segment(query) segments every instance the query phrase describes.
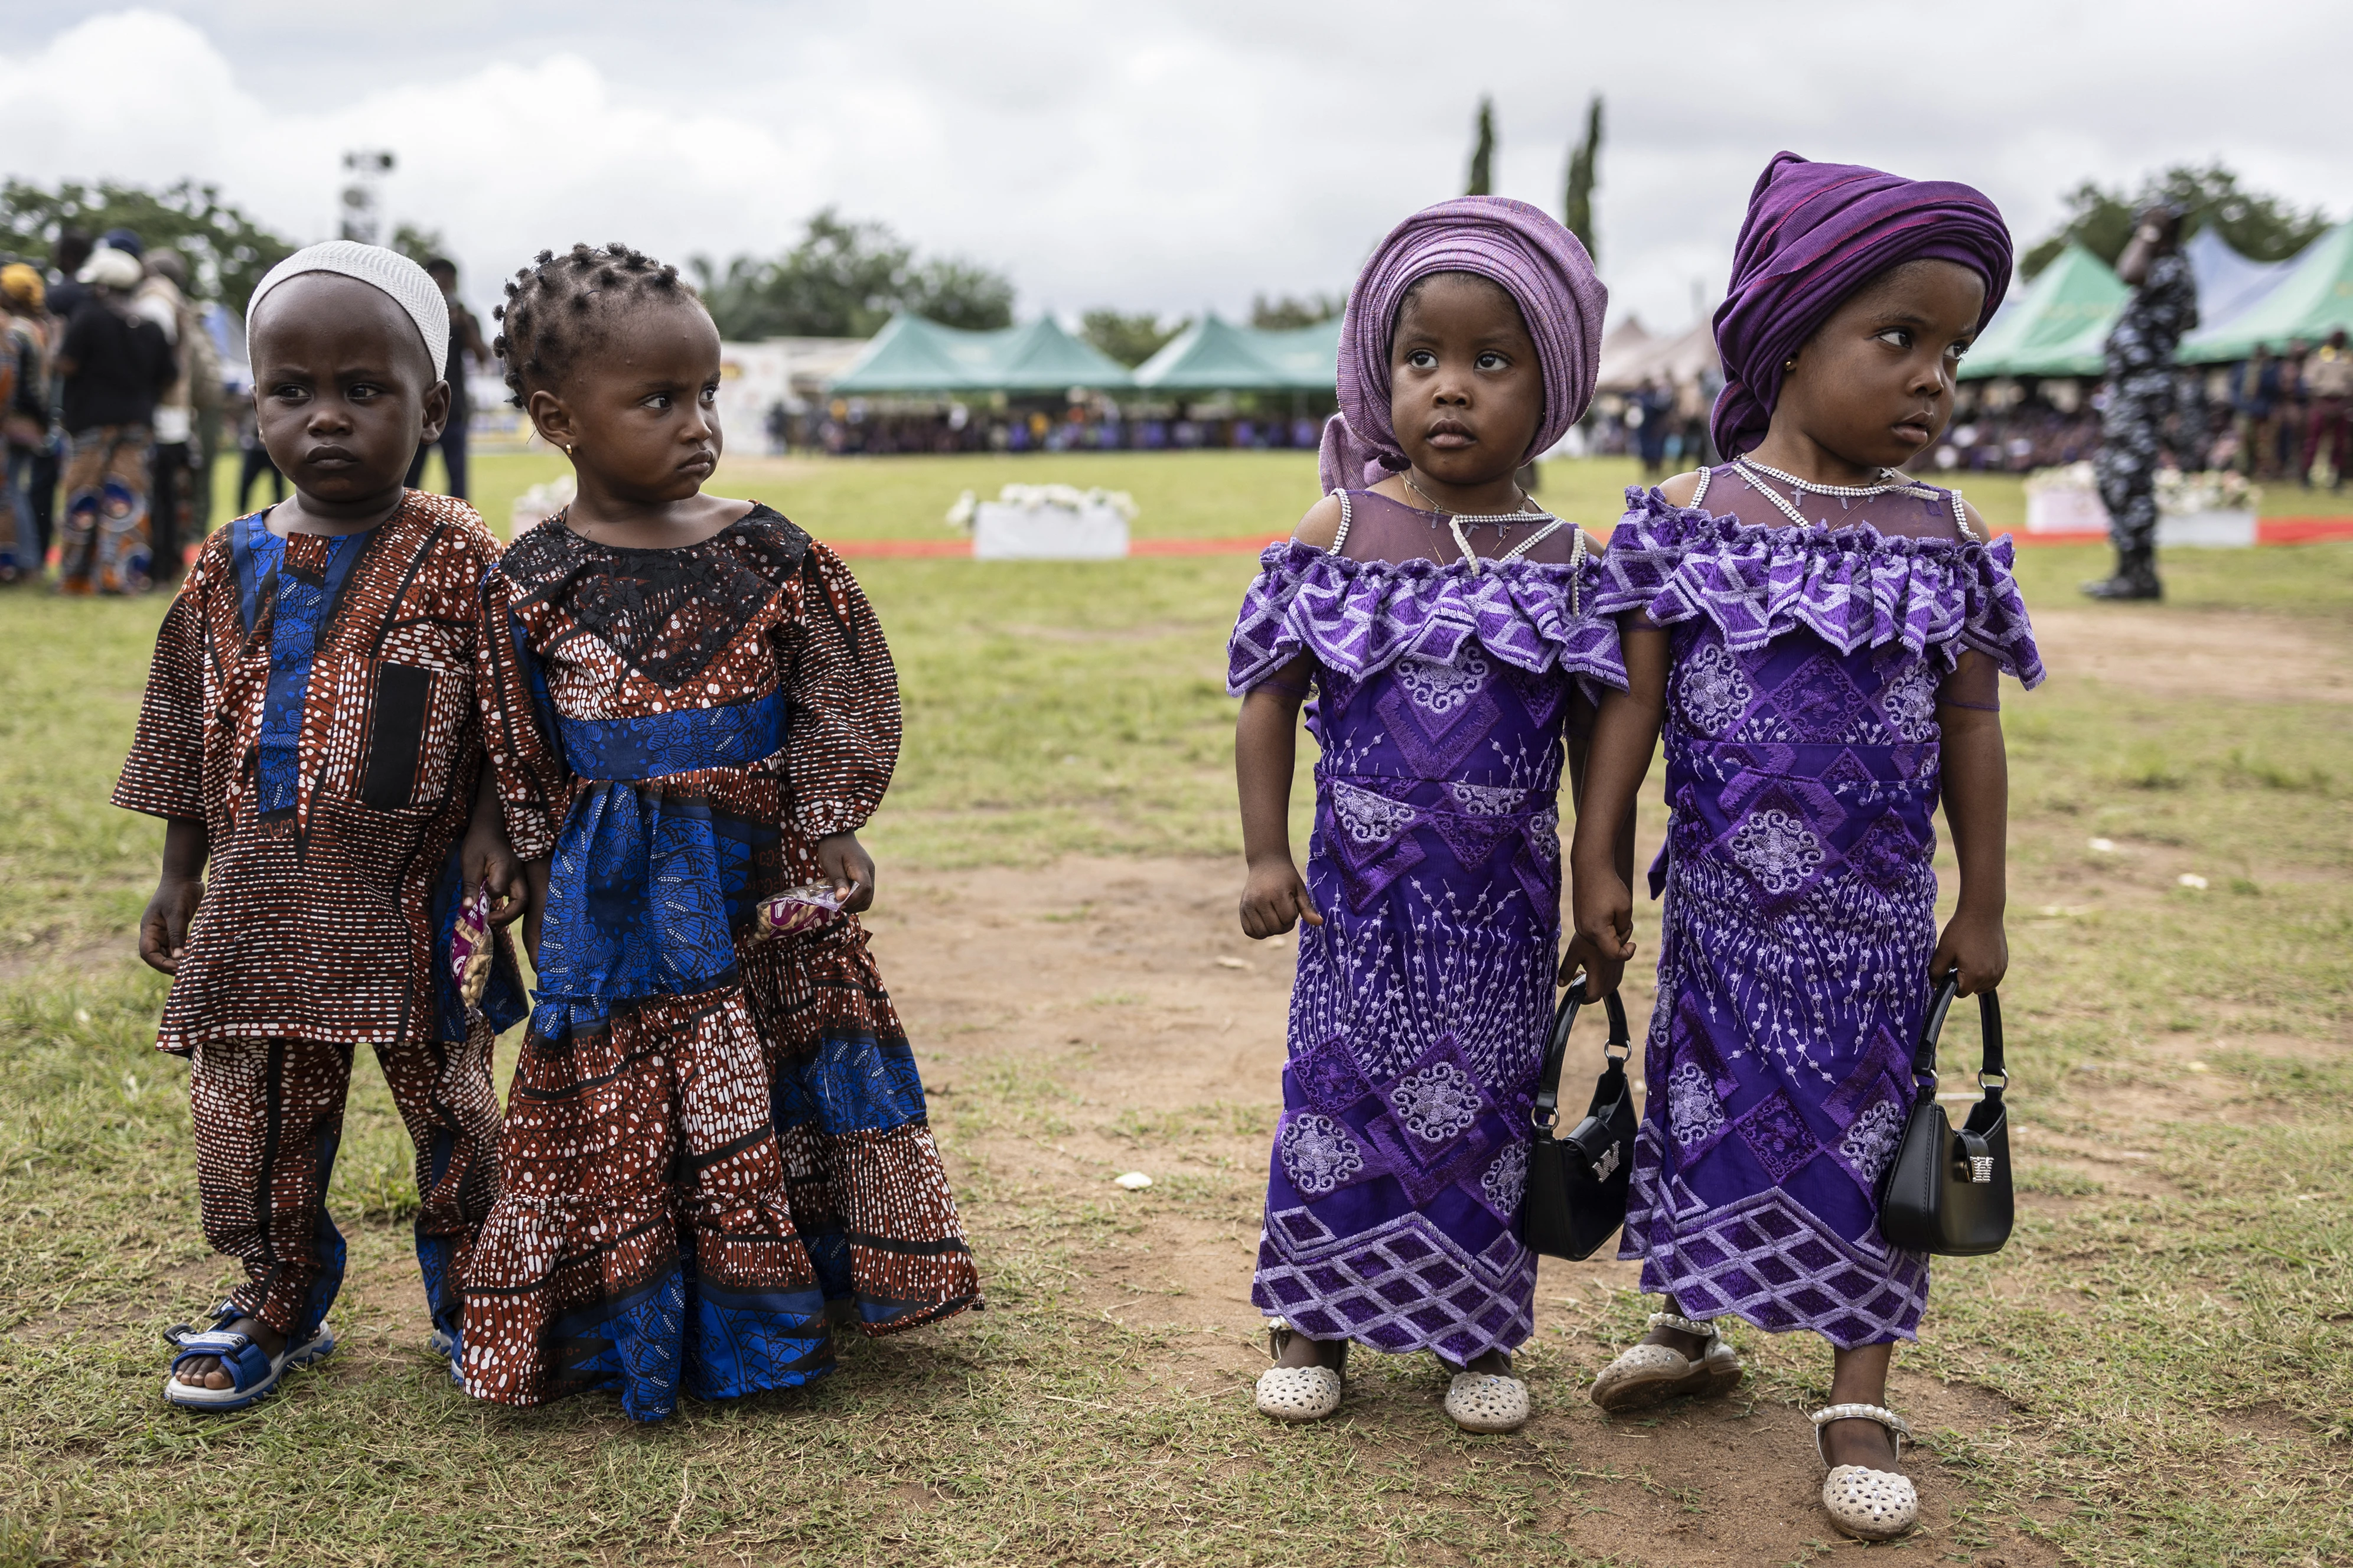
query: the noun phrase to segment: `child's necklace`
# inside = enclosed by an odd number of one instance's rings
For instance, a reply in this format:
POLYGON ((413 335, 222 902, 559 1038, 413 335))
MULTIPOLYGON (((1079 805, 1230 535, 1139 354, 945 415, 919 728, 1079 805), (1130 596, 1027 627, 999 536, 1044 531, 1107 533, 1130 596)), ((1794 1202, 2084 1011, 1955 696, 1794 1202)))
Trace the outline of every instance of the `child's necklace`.
MULTIPOLYGON (((1556 521, 1551 514, 1535 505, 1525 489, 1514 486, 1519 489, 1521 510, 1514 513, 1469 516, 1466 520, 1473 524, 1493 523, 1499 525, 1546 519, 1556 521)), ((1430 511, 1451 518, 1458 515, 1441 507, 1414 481, 1409 470, 1398 474, 1406 487, 1423 500, 1430 511)))
MULTIPOLYGON (((1858 487, 1831 486, 1806 480, 1744 457, 1735 457, 1733 464, 1756 489, 1801 529, 1817 526, 1798 507, 1806 492, 1849 499, 1866 499, 1884 494, 1898 493, 1932 499, 1937 492, 1893 469, 1883 467, 1877 472, 1885 477, 1877 483, 1858 487), (1787 500, 1761 481, 1765 479, 1778 480, 1792 487, 1794 500, 1787 500)), ((1977 537, 1970 526, 1959 490, 1948 492, 1952 510, 1961 539, 1971 540, 1977 537)))
POLYGON ((1757 462, 1746 456, 1735 458, 1734 462, 1753 483, 1760 477, 1786 484, 1801 493, 1806 491, 1845 498, 1865 498, 1909 487, 1910 481, 1894 470, 1883 467, 1875 470, 1882 478, 1865 486, 1836 486, 1808 480, 1757 462))
POLYGON ((1754 488, 1799 527, 1814 526, 1799 508, 1807 492, 1848 499, 1866 499, 1912 488, 1909 480, 1883 467, 1877 472, 1888 477, 1867 486, 1832 486, 1807 480, 1758 463, 1744 456, 1734 458, 1734 465, 1754 488), (1786 500, 1764 482, 1768 479, 1790 486, 1794 498, 1786 500))
MULTIPOLYGON (((1476 572, 1484 566, 1463 530, 1463 523, 1505 525, 1541 519, 1546 523, 1504 554, 1492 559, 1499 565, 1521 559, 1538 544, 1564 526, 1562 521, 1539 508, 1535 508, 1525 488, 1519 488, 1523 510, 1514 514, 1470 517, 1445 511, 1413 480, 1409 472, 1399 475, 1408 488, 1428 503, 1431 511, 1446 517, 1451 533, 1463 558, 1476 572)), ((1581 566, 1587 554, 1583 531, 1578 530, 1573 542, 1571 566, 1581 566)), ((1581 614, 1577 582, 1572 577, 1572 615, 1581 614)))

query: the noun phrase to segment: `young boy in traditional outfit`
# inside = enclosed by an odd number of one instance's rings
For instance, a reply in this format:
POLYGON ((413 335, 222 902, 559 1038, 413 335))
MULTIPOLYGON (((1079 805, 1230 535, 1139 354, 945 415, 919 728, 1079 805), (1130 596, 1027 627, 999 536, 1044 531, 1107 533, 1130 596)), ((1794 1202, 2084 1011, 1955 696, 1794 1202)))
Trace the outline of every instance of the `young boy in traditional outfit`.
POLYGON ((248 315, 260 436, 295 495, 212 534, 163 622, 137 733, 113 802, 167 820, 163 877, 140 922, 140 956, 173 978, 158 1046, 189 1058, 202 1220, 207 1239, 247 1274, 202 1333, 176 1329, 167 1401, 213 1413, 248 1406, 335 1344, 325 1318, 342 1280, 344 1244, 324 1208, 355 1047, 373 1046, 417 1149, 417 1246, 437 1348, 454 1356, 460 1317, 451 1269, 496 1194, 499 1113, 489 1074, 494 1035, 522 1015, 520 978, 502 934, 481 1005, 468 1008, 446 960, 461 899, 489 884, 501 921, 522 913, 527 890, 486 777, 475 689, 479 586, 499 550, 468 505, 402 488, 410 456, 437 435, 450 405, 439 363, 448 327, 441 292, 417 265, 384 248, 337 241, 300 251, 272 269, 254 293, 248 315))

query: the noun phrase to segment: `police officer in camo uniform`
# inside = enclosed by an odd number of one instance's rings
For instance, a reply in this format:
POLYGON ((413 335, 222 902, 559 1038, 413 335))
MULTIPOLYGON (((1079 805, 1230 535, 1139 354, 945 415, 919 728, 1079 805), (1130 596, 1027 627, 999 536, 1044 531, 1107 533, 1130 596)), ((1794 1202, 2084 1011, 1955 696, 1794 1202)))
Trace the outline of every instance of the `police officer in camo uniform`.
POLYGON ((2135 289, 2105 344, 2107 391, 2096 469, 2100 495, 2109 514, 2118 565, 2112 578, 2083 584, 2086 595, 2113 601, 2161 598, 2154 555, 2158 516, 2154 489, 2158 452, 2168 414, 2181 413, 2184 438, 2203 429, 2202 410, 2181 405, 2172 360, 2180 337, 2198 324, 2196 286, 2189 264, 2178 249, 2182 214, 2168 205, 2154 205, 2144 212, 2116 268, 2120 278, 2135 289))

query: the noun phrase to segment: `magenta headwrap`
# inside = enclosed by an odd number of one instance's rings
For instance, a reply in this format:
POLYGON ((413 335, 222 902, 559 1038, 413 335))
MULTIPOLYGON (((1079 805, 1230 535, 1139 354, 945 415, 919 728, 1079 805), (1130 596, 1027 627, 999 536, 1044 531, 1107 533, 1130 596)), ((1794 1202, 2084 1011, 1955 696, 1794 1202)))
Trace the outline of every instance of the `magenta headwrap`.
POLYGON ((1987 281, 1979 328, 1994 315, 2011 279, 2013 246, 1996 205, 1978 191, 1957 183, 1915 181, 1860 166, 1812 163, 1787 151, 1776 154, 1759 177, 1739 237, 1728 294, 1713 319, 1725 384, 1714 407, 1711 428, 1716 447, 1727 458, 1754 447, 1764 437, 1781 386, 1784 364, 1852 293, 1869 279, 1898 264, 1925 258, 1952 261, 1977 270, 1987 281))
POLYGON ((1350 293, 1340 335, 1336 386, 1339 412, 1325 426, 1318 464, 1323 490, 1365 486, 1408 466, 1390 421, 1390 357, 1398 308, 1413 282, 1435 273, 1460 270, 1492 279, 1512 294, 1535 345, 1544 385, 1543 420, 1525 458, 1552 447, 1584 414, 1593 394, 1607 294, 1581 242, 1561 224, 1528 203, 1493 196, 1466 196, 1434 205, 1409 216, 1390 232, 1368 260, 1350 293))

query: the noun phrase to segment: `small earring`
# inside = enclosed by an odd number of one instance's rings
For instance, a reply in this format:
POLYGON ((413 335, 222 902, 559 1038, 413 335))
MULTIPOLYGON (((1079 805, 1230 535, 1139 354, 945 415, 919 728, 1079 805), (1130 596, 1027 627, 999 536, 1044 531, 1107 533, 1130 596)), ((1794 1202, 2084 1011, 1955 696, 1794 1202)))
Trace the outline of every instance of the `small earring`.
POLYGON ((566 454, 567 458, 573 457, 575 449, 574 445, 568 443, 564 446, 564 449, 566 454))
POLYGON ((1794 369, 1797 363, 1797 357, 1793 356, 1786 360, 1782 368, 1785 373, 1794 369))

